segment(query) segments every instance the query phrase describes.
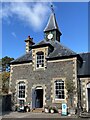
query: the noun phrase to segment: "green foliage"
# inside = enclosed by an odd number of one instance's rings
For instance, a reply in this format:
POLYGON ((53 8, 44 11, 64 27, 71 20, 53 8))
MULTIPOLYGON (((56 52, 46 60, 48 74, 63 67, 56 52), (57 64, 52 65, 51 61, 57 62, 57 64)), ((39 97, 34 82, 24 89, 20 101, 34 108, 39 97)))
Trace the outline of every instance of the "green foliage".
POLYGON ((71 106, 73 106, 73 97, 76 91, 76 88, 75 88, 73 80, 70 79, 65 81, 65 86, 67 91, 68 97, 69 98, 71 102, 71 106))
POLYGON ((8 93, 9 86, 9 82, 10 74, 9 72, 3 72, 1 73, 2 77, 2 92, 4 93, 8 93))
POLYGON ((66 80, 65 83, 65 85, 68 95, 73 95, 75 92, 75 88, 74 84, 72 80, 66 80))
POLYGON ((9 65, 10 61, 14 60, 15 59, 7 56, 6 56, 1 59, 0 60, 0 95, 2 93, 7 94, 9 89, 9 84, 10 72, 9 74, 10 68, 10 63, 9 65))
POLYGON ((6 56, 0 60, 2 60, 2 71, 9 71, 9 70, 10 64, 9 66, 10 61, 14 60, 14 58, 11 58, 7 56, 6 56))

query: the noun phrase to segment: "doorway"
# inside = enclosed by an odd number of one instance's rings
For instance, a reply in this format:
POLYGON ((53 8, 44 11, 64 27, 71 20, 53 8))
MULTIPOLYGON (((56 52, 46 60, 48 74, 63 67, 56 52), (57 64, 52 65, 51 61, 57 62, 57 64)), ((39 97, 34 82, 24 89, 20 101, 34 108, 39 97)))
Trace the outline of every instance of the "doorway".
POLYGON ((88 112, 90 112, 90 88, 87 89, 88 95, 88 112))
POLYGON ((36 108, 42 108, 43 106, 43 89, 36 89, 36 98, 35 105, 36 103, 36 108))
POLYGON ((33 89, 32 92, 32 108, 43 108, 43 88, 41 87, 37 87, 33 89))
POLYGON ((86 95, 87 107, 87 112, 90 112, 90 81, 87 85, 86 91, 86 95))

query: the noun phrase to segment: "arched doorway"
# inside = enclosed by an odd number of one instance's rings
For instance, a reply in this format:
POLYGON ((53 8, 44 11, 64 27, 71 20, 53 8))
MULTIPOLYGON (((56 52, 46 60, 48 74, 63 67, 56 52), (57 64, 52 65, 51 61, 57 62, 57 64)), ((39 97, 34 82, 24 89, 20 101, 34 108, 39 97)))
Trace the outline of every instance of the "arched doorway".
POLYGON ((42 86, 39 86, 35 87, 32 91, 32 108, 43 108, 43 90, 42 86))
POLYGON ((87 86, 87 112, 90 112, 90 83, 88 83, 87 86))

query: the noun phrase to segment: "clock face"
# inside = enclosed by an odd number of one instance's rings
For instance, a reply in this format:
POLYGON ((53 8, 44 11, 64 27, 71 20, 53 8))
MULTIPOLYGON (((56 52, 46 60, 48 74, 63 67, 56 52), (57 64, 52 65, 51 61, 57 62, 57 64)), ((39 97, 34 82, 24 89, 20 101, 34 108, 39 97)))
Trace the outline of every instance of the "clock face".
POLYGON ((53 34, 50 33, 48 36, 48 39, 52 39, 53 38, 53 34))

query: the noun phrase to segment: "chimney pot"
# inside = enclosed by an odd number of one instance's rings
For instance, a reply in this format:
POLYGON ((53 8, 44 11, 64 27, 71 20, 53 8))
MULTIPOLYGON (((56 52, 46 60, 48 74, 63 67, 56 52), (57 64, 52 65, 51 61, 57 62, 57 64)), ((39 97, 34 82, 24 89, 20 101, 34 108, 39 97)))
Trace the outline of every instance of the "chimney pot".
POLYGON ((30 34, 26 40, 25 39, 26 45, 26 53, 30 51, 32 49, 29 47, 35 44, 33 41, 33 38, 30 37, 30 34))

